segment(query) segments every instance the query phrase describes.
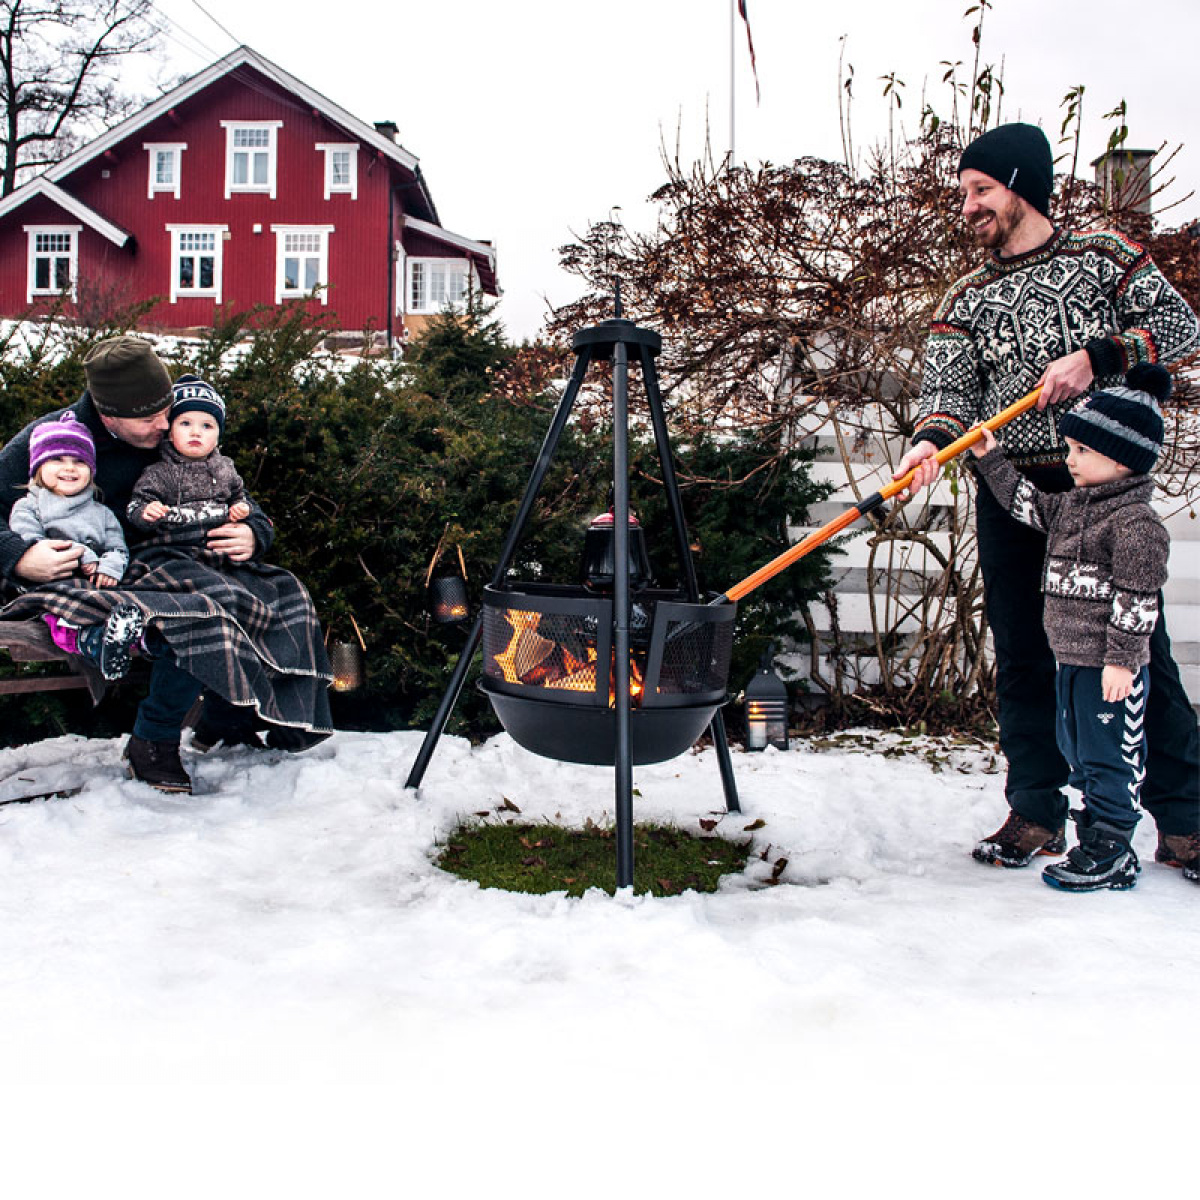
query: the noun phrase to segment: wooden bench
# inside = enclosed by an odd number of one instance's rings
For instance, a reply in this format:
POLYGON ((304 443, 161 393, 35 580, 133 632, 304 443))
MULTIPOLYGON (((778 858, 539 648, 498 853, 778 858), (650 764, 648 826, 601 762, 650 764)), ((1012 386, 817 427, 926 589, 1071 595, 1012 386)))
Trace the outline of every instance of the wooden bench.
POLYGON ((100 701, 105 689, 105 681, 96 668, 86 660, 78 656, 66 654, 55 645, 44 622, 37 618, 23 621, 0 621, 0 646, 14 662, 62 662, 69 668, 66 673, 0 679, 0 695, 5 695, 84 688, 90 692, 94 704, 100 701))

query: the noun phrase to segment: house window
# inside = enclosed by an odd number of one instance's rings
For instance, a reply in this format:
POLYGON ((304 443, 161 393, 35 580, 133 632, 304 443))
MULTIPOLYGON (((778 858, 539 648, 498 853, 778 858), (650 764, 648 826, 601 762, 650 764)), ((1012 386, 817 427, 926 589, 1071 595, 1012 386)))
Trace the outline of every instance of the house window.
POLYGON ((310 295, 319 287, 321 304, 328 303, 328 256, 329 236, 334 226, 271 226, 277 240, 276 303, 288 298, 299 298, 310 295))
POLYGON ((466 299, 470 282, 470 267, 467 260, 439 259, 409 259, 409 311, 413 313, 437 313, 449 306, 462 304, 466 299))
POLYGON ((148 153, 149 165, 148 198, 152 198, 159 192, 171 193, 178 200, 180 196, 181 170, 182 151, 187 148, 185 143, 143 143, 148 153))
POLYGON ((210 298, 220 303, 222 296, 222 278, 224 237, 227 227, 167 226, 172 238, 172 256, 170 298, 172 303, 185 298, 210 298))
POLYGON ((226 131, 226 166, 225 193, 226 199, 236 192, 269 194, 272 199, 276 198, 277 132, 283 122, 275 121, 258 122, 221 122, 226 131))
POLYGON ((358 145, 350 142, 349 144, 317 144, 316 149, 324 153, 324 198, 329 199, 334 193, 349 194, 353 199, 357 199, 357 163, 358 145))
POLYGON ((39 296, 75 295, 78 260, 78 238, 82 226, 25 226, 28 237, 27 301, 39 296))

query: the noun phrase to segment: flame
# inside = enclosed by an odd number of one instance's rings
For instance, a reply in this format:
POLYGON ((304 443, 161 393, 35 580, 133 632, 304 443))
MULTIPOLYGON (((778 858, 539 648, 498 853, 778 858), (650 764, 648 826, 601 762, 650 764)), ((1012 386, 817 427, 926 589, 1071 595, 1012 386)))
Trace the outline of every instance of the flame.
MULTIPOLYGON (((539 629, 542 612, 506 608, 504 615, 513 632, 508 644, 502 652, 492 657, 507 683, 594 694, 596 688, 597 651, 594 646, 583 646, 585 658, 581 659, 569 647, 544 636, 539 629)), ((644 690, 642 666, 631 653, 630 672, 630 695, 635 704, 639 702, 644 690)), ((610 667, 609 706, 615 706, 615 671, 610 667)))

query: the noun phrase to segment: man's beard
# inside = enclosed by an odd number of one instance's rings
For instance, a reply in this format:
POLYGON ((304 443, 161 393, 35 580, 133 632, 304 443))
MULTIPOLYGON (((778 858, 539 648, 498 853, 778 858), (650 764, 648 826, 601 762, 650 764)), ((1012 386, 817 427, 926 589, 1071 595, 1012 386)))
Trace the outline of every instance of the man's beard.
POLYGON ((981 247, 999 252, 1003 250, 1017 232, 1025 216, 1024 209, 1019 199, 1015 195, 1001 212, 991 214, 993 218, 982 231, 972 225, 971 229, 981 247))

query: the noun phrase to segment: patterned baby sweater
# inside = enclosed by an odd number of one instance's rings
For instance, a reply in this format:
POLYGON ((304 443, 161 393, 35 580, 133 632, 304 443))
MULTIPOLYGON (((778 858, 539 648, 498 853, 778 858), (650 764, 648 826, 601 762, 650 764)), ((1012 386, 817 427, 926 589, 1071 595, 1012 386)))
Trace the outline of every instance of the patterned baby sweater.
POLYGON ((1039 491, 1009 463, 997 448, 976 461, 976 466, 1003 508, 1023 523, 1048 535, 1043 578, 1044 607, 1043 622, 1057 662, 1080 666, 1120 665, 1135 672, 1149 661, 1149 640, 1159 613, 1158 594, 1166 580, 1170 537, 1150 503, 1154 483, 1148 475, 1134 475, 1104 484, 1051 494, 1039 491))
MULTIPOLYGON (((1194 313, 1141 246, 1115 231, 1075 232, 1057 230, 1041 248, 1006 260, 994 255, 952 287, 934 315, 926 350, 921 401, 913 441, 930 440, 940 448, 1033 390, 1048 362, 1083 348, 1089 352, 1097 389, 1123 382, 1123 374, 1138 361, 1171 363, 1200 346, 1200 326, 1194 313)), ((996 434, 1007 458, 1021 465, 1060 464, 1067 455, 1056 422, 1071 406, 1057 405, 1021 414, 996 434)))

